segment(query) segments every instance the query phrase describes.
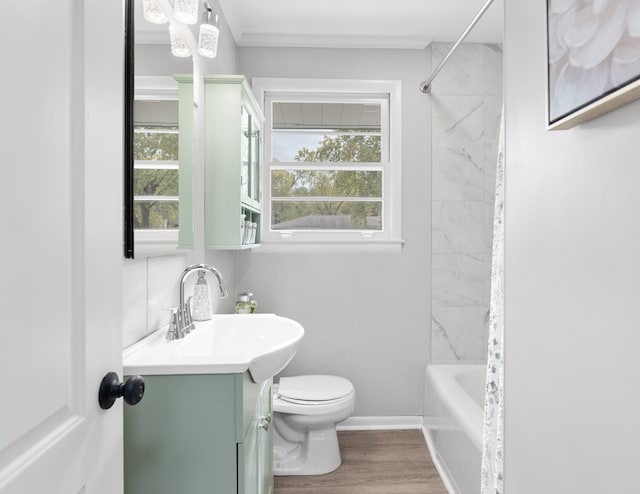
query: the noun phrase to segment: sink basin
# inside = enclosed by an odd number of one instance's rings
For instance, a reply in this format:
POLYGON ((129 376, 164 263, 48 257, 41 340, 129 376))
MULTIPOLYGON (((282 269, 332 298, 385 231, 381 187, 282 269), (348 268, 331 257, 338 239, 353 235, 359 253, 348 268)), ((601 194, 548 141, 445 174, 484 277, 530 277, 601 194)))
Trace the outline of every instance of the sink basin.
POLYGON ((241 373, 248 370, 253 380, 259 382, 271 377, 283 369, 291 361, 297 350, 304 334, 304 329, 300 324, 293 320, 272 314, 252 314, 242 315, 215 315, 211 321, 195 322, 196 329, 181 340, 166 341, 165 337, 166 331, 160 330, 128 348, 123 353, 124 375, 218 374, 241 373))

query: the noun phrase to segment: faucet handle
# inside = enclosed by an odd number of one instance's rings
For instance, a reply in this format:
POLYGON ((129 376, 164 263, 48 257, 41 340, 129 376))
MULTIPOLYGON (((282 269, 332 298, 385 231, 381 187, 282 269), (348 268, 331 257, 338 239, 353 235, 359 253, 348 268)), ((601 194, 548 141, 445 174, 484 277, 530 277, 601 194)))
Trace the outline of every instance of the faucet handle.
POLYGON ((166 307, 168 308, 163 308, 162 310, 171 312, 170 313, 170 316, 172 321, 173 323, 173 321, 177 315, 178 311, 178 307, 166 307))
POLYGON ((180 322, 179 311, 177 307, 172 307, 163 309, 171 312, 171 318, 167 332, 166 339, 169 341, 182 338, 186 335, 180 326, 180 322))

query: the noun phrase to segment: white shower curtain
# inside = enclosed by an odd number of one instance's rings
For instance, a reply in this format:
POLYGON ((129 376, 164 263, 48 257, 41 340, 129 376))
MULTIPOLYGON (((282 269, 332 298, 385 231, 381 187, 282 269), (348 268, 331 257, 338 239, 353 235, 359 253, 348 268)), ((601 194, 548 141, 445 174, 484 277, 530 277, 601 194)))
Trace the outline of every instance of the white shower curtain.
POLYGON ((500 132, 496 171, 496 186, 491 281, 491 289, 487 372, 485 396, 481 484, 481 494, 503 494, 503 449, 504 427, 504 356, 503 352, 504 320, 504 186, 504 108, 500 126, 500 132))

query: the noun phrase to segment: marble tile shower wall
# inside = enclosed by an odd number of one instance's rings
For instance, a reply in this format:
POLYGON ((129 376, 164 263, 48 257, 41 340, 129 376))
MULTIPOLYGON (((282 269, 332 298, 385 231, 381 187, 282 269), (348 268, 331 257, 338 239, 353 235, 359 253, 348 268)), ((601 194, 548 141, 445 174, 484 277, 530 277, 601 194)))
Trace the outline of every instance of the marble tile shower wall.
MULTIPOLYGON (((502 98, 502 45, 466 43, 460 46, 434 82, 432 88, 432 282, 431 359, 433 363, 456 362, 481 362, 486 360, 487 321, 489 308, 495 172, 502 98)), ((440 62, 453 45, 448 43, 433 43, 432 48, 433 68, 440 62)))

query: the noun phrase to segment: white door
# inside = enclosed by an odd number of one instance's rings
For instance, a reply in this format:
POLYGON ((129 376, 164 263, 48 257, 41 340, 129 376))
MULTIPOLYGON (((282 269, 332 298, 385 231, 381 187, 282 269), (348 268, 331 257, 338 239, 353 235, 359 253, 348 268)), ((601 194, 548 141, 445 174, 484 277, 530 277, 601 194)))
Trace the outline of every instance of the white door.
POLYGON ((110 370, 121 374, 122 168, 122 96, 123 62, 122 5, 118 0, 3 0, 0 21, 1 64, 0 77, 0 280, 0 379, 0 494, 122 494, 122 399, 109 412, 99 409, 97 397, 100 380, 110 370))

